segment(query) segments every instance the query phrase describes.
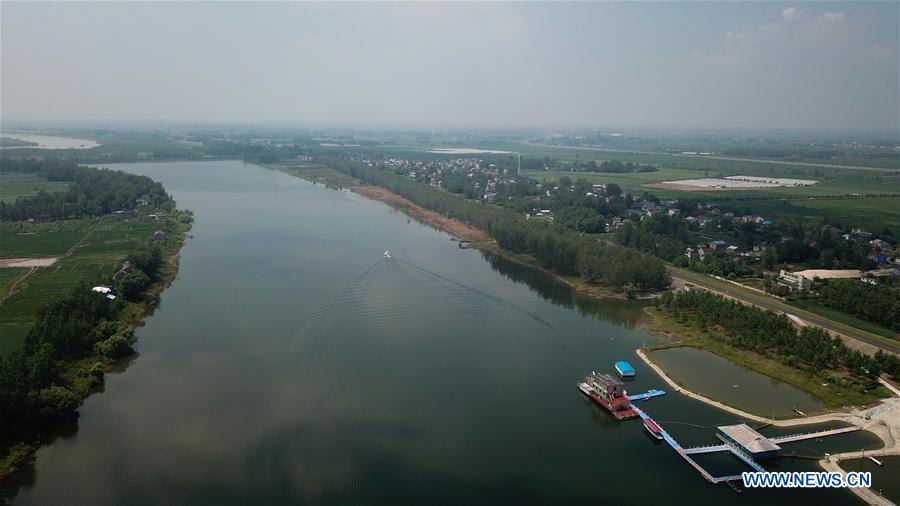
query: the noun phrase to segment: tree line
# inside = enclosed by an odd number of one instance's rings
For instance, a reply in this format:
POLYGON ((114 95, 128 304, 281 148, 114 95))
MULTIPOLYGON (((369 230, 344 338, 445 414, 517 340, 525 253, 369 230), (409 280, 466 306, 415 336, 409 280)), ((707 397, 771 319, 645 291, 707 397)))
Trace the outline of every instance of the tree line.
POLYGON ((671 261, 683 256, 689 237, 687 223, 678 218, 665 216, 656 216, 636 223, 632 222, 624 223, 614 234, 615 240, 623 245, 644 251, 666 260, 671 261))
POLYGON ((825 331, 814 327, 804 327, 798 331, 786 316, 735 301, 704 291, 684 291, 679 293, 666 292, 657 301, 658 306, 685 323, 689 318, 704 329, 712 327, 722 331, 711 334, 716 338, 723 340, 734 347, 752 351, 813 374, 823 374, 827 371, 843 371, 853 376, 860 385, 870 385, 881 373, 886 373, 895 379, 900 379, 900 357, 880 351, 874 356, 868 356, 847 347, 840 338, 832 336, 825 331))
MULTIPOLYGON (((91 284, 82 283, 64 296, 47 304, 39 310, 36 321, 27 335, 22 349, 0 356, 0 443, 9 444, 28 438, 50 423, 77 418, 77 409, 82 399, 103 383, 104 361, 132 354, 133 328, 124 319, 125 302, 122 296, 112 301, 104 294, 92 291, 91 284), (82 366, 71 367, 77 361, 89 364, 82 366)), ((157 245, 143 247, 130 254, 127 260, 134 270, 126 276, 136 275, 146 280, 139 291, 130 291, 125 298, 138 301, 151 281, 158 278, 163 255, 157 245)), ((112 283, 120 288, 123 278, 112 283)))
POLYGON ((658 171, 658 168, 652 165, 642 165, 629 162, 623 162, 620 160, 605 160, 598 163, 594 160, 590 160, 586 161, 576 160, 569 165, 570 170, 577 171, 605 173, 621 173, 644 172, 653 172, 658 171))
POLYGON ((869 285, 854 279, 832 279, 822 281, 819 290, 820 300, 822 304, 858 317, 864 320, 879 324, 896 332, 900 332, 900 291, 884 285, 869 285))
POLYGON ((11 203, 0 202, 0 221, 17 221, 35 218, 58 220, 62 219, 101 216, 120 210, 134 210, 138 205, 138 198, 146 197, 151 206, 158 207, 170 199, 162 185, 145 176, 130 174, 120 171, 83 167, 71 162, 56 160, 18 160, 0 159, 0 172, 22 172, 36 174, 52 181, 72 181, 65 190, 49 193, 43 191, 34 196, 22 197, 11 203))
POLYGON ((466 223, 484 231, 495 239, 502 248, 517 253, 531 254, 544 266, 564 275, 579 275, 590 283, 604 283, 616 288, 631 286, 646 290, 661 290, 669 286, 669 277, 663 263, 658 258, 583 236, 572 230, 541 220, 525 220, 519 213, 506 209, 489 206, 422 184, 349 160, 321 156, 320 162, 333 169, 371 184, 383 187, 419 205, 466 223))

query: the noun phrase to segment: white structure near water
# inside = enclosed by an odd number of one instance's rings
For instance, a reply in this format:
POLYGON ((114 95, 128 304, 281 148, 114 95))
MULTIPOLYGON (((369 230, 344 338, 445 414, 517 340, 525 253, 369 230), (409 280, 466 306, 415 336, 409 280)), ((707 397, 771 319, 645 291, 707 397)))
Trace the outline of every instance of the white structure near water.
POLYGON ((667 184, 685 186, 691 186, 707 188, 728 189, 767 188, 809 186, 817 183, 819 181, 784 178, 774 178, 768 177, 735 175, 722 178, 707 178, 665 181, 661 184, 667 184))

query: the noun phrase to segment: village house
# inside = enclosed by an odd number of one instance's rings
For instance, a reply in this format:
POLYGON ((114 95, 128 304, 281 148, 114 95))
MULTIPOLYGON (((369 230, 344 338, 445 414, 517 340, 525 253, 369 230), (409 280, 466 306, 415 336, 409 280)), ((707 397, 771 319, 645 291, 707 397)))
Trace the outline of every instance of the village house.
POLYGON ((884 251, 890 247, 890 243, 881 239, 874 239, 869 242, 870 246, 879 250, 884 251))

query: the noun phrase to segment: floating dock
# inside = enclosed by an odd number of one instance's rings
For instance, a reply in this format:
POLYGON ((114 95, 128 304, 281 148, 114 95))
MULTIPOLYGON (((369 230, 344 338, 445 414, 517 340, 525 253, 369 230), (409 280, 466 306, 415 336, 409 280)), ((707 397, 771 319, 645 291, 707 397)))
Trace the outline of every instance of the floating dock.
MULTIPOLYGON (((788 443, 805 440, 825 437, 862 430, 861 427, 855 426, 833 429, 815 432, 771 437, 766 439, 776 444, 788 443)), ((726 444, 714 445, 694 447, 684 449, 685 453, 689 454, 697 454, 721 452, 730 451, 726 444)))
MULTIPOLYGON (((773 458, 781 455, 781 444, 811 439, 817 439, 861 430, 861 427, 853 426, 806 433, 767 437, 745 424, 739 424, 716 427, 721 432, 717 435, 725 444, 683 448, 662 426, 634 404, 633 401, 644 400, 667 394, 662 390, 652 389, 644 393, 632 395, 625 393, 613 395, 612 391, 617 392, 624 385, 608 375, 600 375, 593 373, 583 382, 578 384, 580 390, 608 409, 619 420, 634 417, 641 417, 644 427, 654 438, 663 440, 709 482, 715 484, 741 480, 742 474, 719 476, 715 476, 693 459, 692 455, 722 452, 729 452, 756 472, 766 471, 755 459, 773 458), (610 390, 608 397, 624 400, 614 407, 599 395, 586 380, 595 380, 596 386, 610 390)), ((619 361, 615 368, 619 372, 619 361)))
MULTIPOLYGON (((721 452, 730 452, 756 471, 766 471, 763 467, 755 461, 749 449, 727 438, 723 438, 727 444, 694 447, 684 449, 679 447, 675 450, 699 471, 704 478, 713 483, 717 483, 741 479, 741 475, 714 477, 691 458, 691 455, 721 452)), ((843 428, 781 436, 767 437, 759 435, 767 444, 755 439, 757 432, 751 428, 754 440, 746 445, 752 449, 758 447, 764 450, 773 444, 776 448, 780 444, 825 437, 857 431, 862 427, 852 426, 843 428)), ((738 432, 730 431, 739 434, 738 443, 740 442, 740 433, 744 431, 740 428, 738 432)), ((725 426, 725 428, 737 426, 725 426)), ((765 458, 770 456, 764 454, 765 458)))
POLYGON ((659 396, 666 395, 666 392, 662 390, 652 389, 645 393, 633 395, 628 395, 627 397, 629 401, 633 401, 644 400, 659 396))

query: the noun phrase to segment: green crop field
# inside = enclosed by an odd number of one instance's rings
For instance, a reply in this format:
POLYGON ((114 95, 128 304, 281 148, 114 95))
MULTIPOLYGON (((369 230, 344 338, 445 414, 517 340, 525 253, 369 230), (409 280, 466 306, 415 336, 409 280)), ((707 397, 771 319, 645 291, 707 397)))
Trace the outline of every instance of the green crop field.
MULTIPOLYGON (((900 194, 900 174, 888 173, 874 173, 843 170, 832 176, 817 178, 818 183, 810 186, 783 188, 721 190, 701 190, 691 191, 672 188, 649 188, 644 185, 665 181, 701 178, 708 175, 704 171, 674 168, 660 168, 657 172, 631 173, 602 173, 559 171, 523 171, 523 175, 541 180, 555 180, 564 175, 573 179, 582 178, 598 183, 615 183, 632 193, 640 194, 646 191, 661 196, 716 200, 732 198, 789 198, 799 196, 815 197, 832 196, 894 195, 900 194)), ((715 174, 709 173, 708 176, 747 174, 739 171, 726 171, 715 174)))
MULTIPOLYGON (((39 307, 82 282, 89 282, 110 274, 120 267, 128 253, 147 240, 157 226, 153 221, 127 221, 103 223, 87 220, 62 223, 68 231, 52 231, 51 223, 44 226, 46 230, 26 236, 13 242, 22 251, 51 252, 65 252, 80 240, 85 234, 89 233, 82 247, 76 248, 72 255, 61 259, 52 266, 40 268, 26 280, 24 288, 2 303, 0 307, 0 353, 18 349, 32 324, 39 307)), ((6 245, 11 232, 3 230, 0 234, 0 255, 8 257, 6 245)))
POLYGON ((63 254, 83 237, 88 230, 96 224, 89 220, 71 220, 60 222, 36 224, 24 222, 8 222, 0 223, 0 258, 19 258, 57 256, 63 254))
POLYGON ((19 258, 34 257, 55 256, 63 254, 83 236, 85 232, 75 231, 60 231, 56 232, 16 234, 12 235, 0 234, 0 258, 19 258))
POLYGON ((51 182, 34 174, 21 173, 17 172, 0 172, 0 201, 7 202, 13 202, 19 197, 36 195, 41 190, 51 192, 63 190, 68 186, 69 182, 51 182))

